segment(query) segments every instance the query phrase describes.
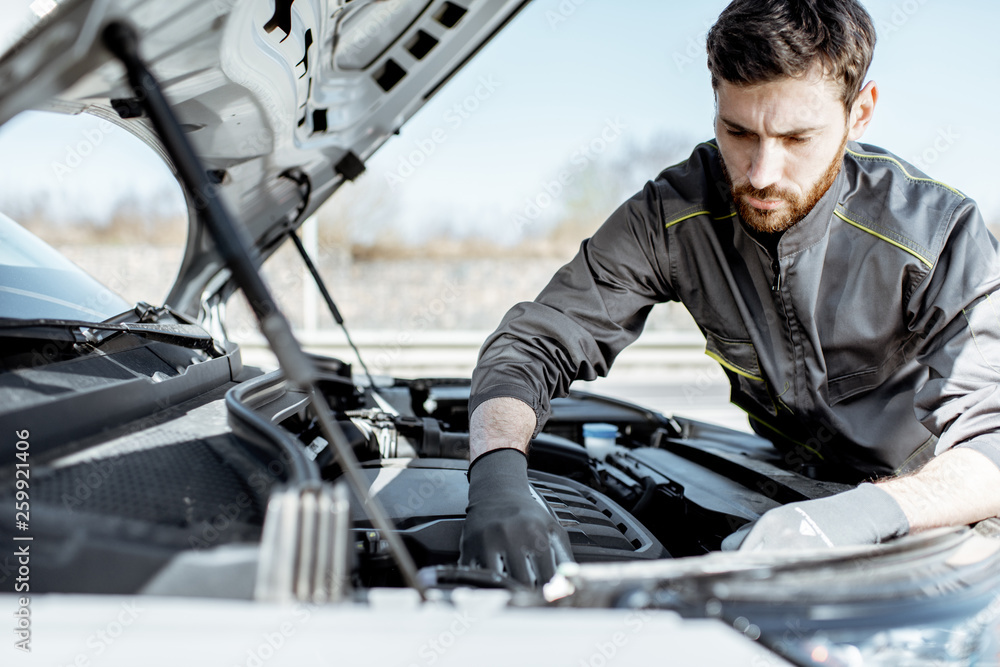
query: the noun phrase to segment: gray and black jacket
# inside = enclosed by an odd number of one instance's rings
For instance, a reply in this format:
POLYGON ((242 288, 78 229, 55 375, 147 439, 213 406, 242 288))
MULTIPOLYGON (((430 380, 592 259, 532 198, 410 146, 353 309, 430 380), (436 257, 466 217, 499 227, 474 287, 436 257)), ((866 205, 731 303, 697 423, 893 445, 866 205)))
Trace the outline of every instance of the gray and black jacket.
POLYGON ((957 445, 975 448, 1000 466, 1000 254, 973 201, 879 148, 850 143, 838 178, 806 218, 783 234, 774 257, 740 223, 722 172, 715 142, 700 144, 687 161, 666 170, 620 207, 532 302, 516 304, 484 345, 474 374, 470 410, 494 396, 516 397, 534 408, 540 428, 549 412, 551 397, 567 395, 570 383, 606 375, 619 352, 639 336, 650 309, 659 302, 682 301, 706 337, 706 352, 723 366, 732 386, 732 401, 748 412, 755 430, 775 442, 791 463, 825 462, 857 471, 859 478, 911 470, 932 456, 957 445))

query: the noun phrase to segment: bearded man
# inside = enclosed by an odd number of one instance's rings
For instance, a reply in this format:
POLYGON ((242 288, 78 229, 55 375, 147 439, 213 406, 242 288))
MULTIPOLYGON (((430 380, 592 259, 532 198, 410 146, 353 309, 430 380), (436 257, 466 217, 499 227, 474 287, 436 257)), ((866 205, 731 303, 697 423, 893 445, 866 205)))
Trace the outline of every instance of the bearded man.
POLYGON ((856 0, 735 0, 723 11, 707 39, 708 63, 716 99, 715 139, 699 145, 685 162, 667 169, 618 209, 532 303, 517 304, 484 344, 474 376, 470 406, 471 456, 469 505, 462 543, 462 562, 500 569, 527 583, 543 583, 570 551, 565 531, 531 496, 526 477, 526 449, 548 415, 552 397, 566 395, 571 382, 605 376, 618 352, 638 337, 651 307, 666 300, 683 302, 706 338, 706 352, 722 365, 732 386, 732 401, 748 412, 753 429, 776 444, 788 467, 819 478, 861 484, 842 494, 775 508, 728 538, 722 548, 812 548, 875 543, 935 527, 968 524, 1000 514, 1000 252, 972 200, 880 148, 858 143, 872 119, 880 92, 874 82, 864 83, 876 40, 871 17, 856 0))

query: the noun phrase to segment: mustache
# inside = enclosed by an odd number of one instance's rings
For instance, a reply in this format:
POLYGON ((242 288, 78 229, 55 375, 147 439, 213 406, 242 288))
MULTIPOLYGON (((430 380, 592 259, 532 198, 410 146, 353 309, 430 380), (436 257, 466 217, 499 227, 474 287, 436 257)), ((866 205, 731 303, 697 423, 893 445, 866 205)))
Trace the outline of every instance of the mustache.
POLYGON ((770 200, 779 199, 787 201, 794 201, 794 194, 774 186, 770 186, 760 189, 754 187, 748 183, 738 185, 732 184, 732 194, 737 198, 745 195, 753 197, 760 200, 770 200))

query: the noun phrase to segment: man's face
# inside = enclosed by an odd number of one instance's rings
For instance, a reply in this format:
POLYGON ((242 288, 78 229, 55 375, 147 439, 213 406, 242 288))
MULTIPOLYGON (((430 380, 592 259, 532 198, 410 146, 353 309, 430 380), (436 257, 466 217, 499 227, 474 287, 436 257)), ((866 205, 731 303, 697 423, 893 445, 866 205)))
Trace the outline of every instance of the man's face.
POLYGON ((722 80, 717 87, 716 135, 729 185, 742 219, 755 230, 769 232, 784 231, 802 219, 830 187, 841 168, 845 146, 848 139, 848 120, 838 87, 816 68, 810 75, 799 78, 786 78, 763 84, 742 87, 722 80))

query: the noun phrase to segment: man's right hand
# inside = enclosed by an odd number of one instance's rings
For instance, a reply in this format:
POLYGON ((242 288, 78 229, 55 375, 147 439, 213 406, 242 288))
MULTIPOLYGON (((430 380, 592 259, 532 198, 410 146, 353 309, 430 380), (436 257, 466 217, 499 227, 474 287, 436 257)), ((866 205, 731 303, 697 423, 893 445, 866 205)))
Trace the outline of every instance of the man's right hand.
POLYGON ((536 499, 528 484, 526 455, 517 449, 494 449, 478 457, 469 470, 469 501, 461 542, 460 564, 484 567, 507 575, 528 586, 537 587, 547 582, 554 574, 558 563, 573 560, 568 535, 551 511, 536 499))

